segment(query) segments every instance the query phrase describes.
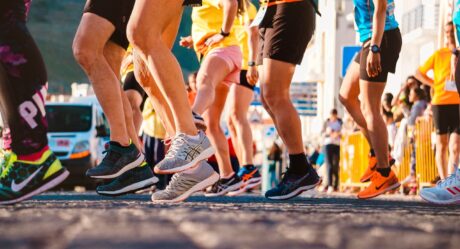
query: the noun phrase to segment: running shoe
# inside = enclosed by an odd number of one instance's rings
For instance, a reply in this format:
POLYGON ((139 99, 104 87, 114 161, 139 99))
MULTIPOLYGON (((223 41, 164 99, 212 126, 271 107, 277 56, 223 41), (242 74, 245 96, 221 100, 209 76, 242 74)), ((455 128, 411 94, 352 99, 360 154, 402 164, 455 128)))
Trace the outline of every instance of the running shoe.
POLYGON ((213 155, 215 151, 211 144, 209 140, 203 131, 198 131, 198 139, 194 139, 187 135, 182 133, 177 134, 173 139, 170 147, 164 159, 157 164, 154 169, 155 173, 160 174, 171 174, 181 172, 191 168, 197 165, 200 161, 205 160, 213 155))
POLYGON ((320 183, 320 179, 316 172, 313 168, 310 168, 307 174, 301 175, 291 172, 288 168, 286 172, 285 172, 281 181, 276 187, 270 190, 265 193, 265 197, 269 199, 276 200, 285 200, 293 198, 299 195, 303 192, 314 188, 320 183))
POLYGON ((194 193, 201 191, 214 184, 219 180, 219 174, 215 172, 211 166, 205 161, 201 161, 199 166, 192 170, 179 173, 173 175, 172 179, 166 189, 162 191, 156 192, 152 195, 152 201, 155 203, 172 203, 181 202, 185 200, 194 193))
POLYGON ((101 185, 97 187, 96 192, 101 195, 112 196, 118 196, 136 192, 144 189, 149 188, 158 182, 160 180, 155 176, 154 176, 153 172, 146 162, 145 162, 139 166, 124 173, 120 176, 116 178, 108 184, 101 185))
POLYGON ((93 168, 89 169, 86 173, 87 177, 102 179, 112 179, 117 177, 121 175, 129 170, 134 168, 141 164, 144 160, 144 156, 136 147, 132 142, 128 147, 122 147, 117 143, 109 142, 108 149, 104 151, 105 155, 104 159, 102 160, 100 164, 93 168))
POLYGON ((204 131, 208 130, 207 129, 207 126, 205 122, 203 117, 200 115, 194 112, 192 112, 194 121, 195 124, 197 129, 204 131))
POLYGON ((367 188, 362 191, 358 193, 358 198, 361 199, 367 199, 376 197, 389 191, 394 190, 400 187, 400 184, 398 179, 393 170, 390 170, 390 173, 387 178, 377 171, 372 175, 370 184, 367 188))
POLYGON ((460 169, 457 169, 456 173, 451 175, 445 179, 438 182, 435 187, 429 188, 425 188, 421 190, 420 195, 423 199, 431 203, 438 204, 460 204, 460 169))
POLYGON ((205 193, 206 198, 207 197, 213 197, 222 196, 232 191, 234 191, 240 189, 243 185, 244 184, 240 177, 236 174, 233 174, 231 178, 226 179, 222 178, 212 186, 211 191, 205 193))
POLYGON ((238 176, 242 179, 243 183, 243 186, 238 189, 239 190, 229 192, 227 196, 234 196, 239 195, 246 192, 246 191, 254 188, 261 184, 262 179, 258 169, 254 166, 249 166, 251 167, 243 167, 239 169, 238 176))
POLYGON ((65 180, 70 173, 64 168, 63 168, 60 162, 50 150, 47 150, 38 161, 32 162, 18 160, 15 154, 11 152, 11 156, 0 177, 0 204, 14 204, 46 191, 55 187, 65 180))
POLYGON ((1 149, 0 150, 0 176, 4 168, 8 165, 9 161, 11 158, 11 153, 12 152, 1 149))
MULTIPOLYGON (((377 167, 377 163, 378 163, 377 159, 375 155, 371 155, 373 156, 369 156, 369 165, 362 177, 361 176, 360 182, 363 183, 368 182, 371 178, 373 174, 374 174, 377 167)), ((394 159, 390 157, 389 161, 389 165, 392 166, 394 165, 395 161, 394 159)))

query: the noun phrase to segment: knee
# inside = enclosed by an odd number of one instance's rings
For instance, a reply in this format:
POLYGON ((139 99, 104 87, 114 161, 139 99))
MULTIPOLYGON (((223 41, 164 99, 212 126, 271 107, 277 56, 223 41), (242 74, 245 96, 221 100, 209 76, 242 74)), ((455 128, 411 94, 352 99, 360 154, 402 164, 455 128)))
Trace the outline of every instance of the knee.
POLYGON ((141 50, 138 52, 142 53, 150 49, 150 48, 154 48, 159 47, 157 43, 161 43, 161 32, 155 32, 155 28, 153 30, 151 26, 149 30, 144 29, 139 23, 129 22, 127 28, 127 38, 131 45, 141 50))
POLYGON ((89 68, 97 60, 97 56, 101 54, 100 52, 95 49, 82 43, 79 39, 75 39, 72 48, 73 54, 76 61, 85 69, 89 68))
POLYGON ((264 105, 268 106, 271 111, 275 111, 279 109, 284 107, 284 103, 287 101, 289 101, 289 97, 284 96, 284 94, 273 92, 275 91, 264 91, 262 95, 262 100, 263 98, 264 105))
POLYGON ((211 134, 216 134, 223 131, 222 130, 220 124, 219 119, 213 118, 214 117, 209 117, 209 118, 206 122, 207 128, 211 134))
POLYGON ((350 100, 350 99, 345 96, 341 94, 339 94, 338 98, 341 104, 345 106, 345 107, 349 106, 350 100))

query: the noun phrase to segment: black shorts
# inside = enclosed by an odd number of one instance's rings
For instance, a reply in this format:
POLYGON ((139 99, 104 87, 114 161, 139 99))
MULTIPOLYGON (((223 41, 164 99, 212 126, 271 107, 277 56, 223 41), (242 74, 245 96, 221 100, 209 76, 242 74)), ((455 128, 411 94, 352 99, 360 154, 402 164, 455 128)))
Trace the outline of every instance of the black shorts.
POLYGON ((133 90, 139 93, 143 99, 141 104, 140 107, 142 111, 145 102, 148 96, 147 95, 143 88, 142 88, 138 82, 135 77, 134 72, 128 72, 123 83, 123 89, 124 91, 133 90))
POLYGON ((202 5, 202 0, 184 0, 183 5, 184 6, 188 6, 197 7, 202 5))
POLYGON ((460 122, 459 105, 454 104, 452 105, 432 105, 432 109, 434 125, 436 129, 436 133, 439 135, 454 133, 460 134, 460 122))
POLYGON ((249 89, 253 91, 254 91, 255 86, 250 84, 248 81, 246 75, 247 77, 247 73, 248 71, 246 70, 241 70, 240 73, 240 84, 238 84, 249 89))
POLYGON ((262 65, 264 58, 268 58, 294 64, 301 64, 307 46, 310 41, 315 29, 316 14, 315 9, 311 1, 305 0, 300 2, 286 3, 269 6, 263 20, 259 26, 259 54, 257 60, 258 65, 262 65))
POLYGON ((367 61, 367 57, 370 51, 370 39, 364 42, 360 52, 356 56, 354 61, 360 64, 360 79, 371 82, 387 82, 388 72, 394 73, 396 69, 396 65, 399 58, 400 50, 401 52, 402 40, 400 31, 397 27, 396 29, 385 31, 382 39, 381 46, 381 53, 380 51, 381 59, 381 63, 382 71, 375 77, 369 77, 366 70, 367 61))
POLYGON ((84 8, 84 13, 91 13, 101 17, 107 20, 113 24, 115 28, 114 32, 109 40, 119 45, 125 49, 129 46, 129 42, 127 38, 126 31, 128 22, 132 12, 134 6, 135 0, 88 0, 84 8))

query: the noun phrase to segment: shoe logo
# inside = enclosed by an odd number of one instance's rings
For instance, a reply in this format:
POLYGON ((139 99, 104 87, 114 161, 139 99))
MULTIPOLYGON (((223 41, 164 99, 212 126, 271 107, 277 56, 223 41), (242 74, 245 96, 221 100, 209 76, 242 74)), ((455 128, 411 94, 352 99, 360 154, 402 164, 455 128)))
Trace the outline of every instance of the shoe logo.
POLYGON ((376 188, 375 186, 376 190, 380 190, 385 184, 387 182, 382 183, 380 186, 376 186, 376 188))
POLYGON ((15 180, 14 179, 12 183, 11 186, 12 191, 17 192, 21 191, 35 176, 39 173, 43 166, 42 166, 39 168, 32 174, 26 179, 19 184, 16 184, 15 180))
POLYGON ((456 187, 452 187, 454 188, 446 188, 446 190, 450 193, 455 196, 456 195, 460 194, 460 189, 456 187), (455 192, 456 191, 458 192, 455 192))
POLYGON ((257 171, 257 169, 256 169, 251 172, 242 176, 242 180, 245 181, 247 181, 252 178, 257 171))

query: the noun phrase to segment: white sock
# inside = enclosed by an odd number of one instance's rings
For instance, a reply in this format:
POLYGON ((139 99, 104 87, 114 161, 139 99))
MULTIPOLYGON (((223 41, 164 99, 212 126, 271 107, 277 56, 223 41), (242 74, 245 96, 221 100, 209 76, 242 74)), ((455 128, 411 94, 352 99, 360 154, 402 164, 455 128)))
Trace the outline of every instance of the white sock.
POLYGON ((198 142, 200 137, 199 134, 195 135, 188 135, 187 133, 187 137, 197 142, 198 142))

